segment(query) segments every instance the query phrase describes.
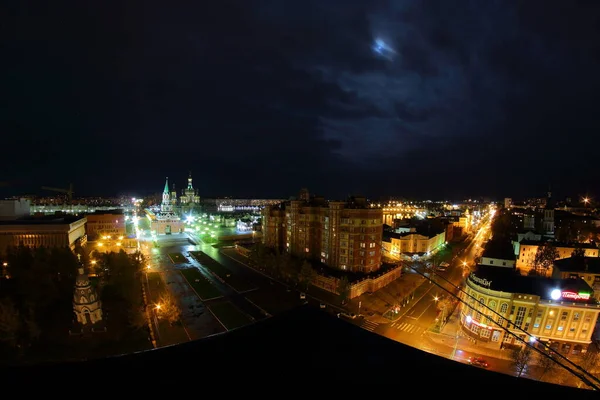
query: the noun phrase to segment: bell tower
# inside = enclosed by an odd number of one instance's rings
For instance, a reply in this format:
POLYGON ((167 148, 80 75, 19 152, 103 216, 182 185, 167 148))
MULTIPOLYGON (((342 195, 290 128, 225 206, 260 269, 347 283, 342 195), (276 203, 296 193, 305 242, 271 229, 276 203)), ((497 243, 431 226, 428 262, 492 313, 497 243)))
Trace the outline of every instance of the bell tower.
POLYGON ((170 199, 170 192, 169 187, 168 178, 167 176, 162 196, 161 212, 168 212, 172 211, 172 205, 170 199))
POLYGON ((75 288, 73 298, 73 309, 79 324, 84 325, 90 324, 93 325, 101 321, 103 317, 102 313, 101 302, 87 275, 84 271, 83 265, 78 270, 78 276, 76 277, 75 288))

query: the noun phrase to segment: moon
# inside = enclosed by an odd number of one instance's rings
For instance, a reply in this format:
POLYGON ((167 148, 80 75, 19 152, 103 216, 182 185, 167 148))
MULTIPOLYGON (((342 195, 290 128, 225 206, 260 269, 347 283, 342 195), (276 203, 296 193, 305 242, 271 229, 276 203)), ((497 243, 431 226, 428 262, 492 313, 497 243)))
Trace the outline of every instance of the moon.
POLYGON ((394 56, 397 52, 382 39, 378 38, 376 38, 372 46, 372 50, 379 56, 387 59, 391 61, 392 61, 394 56))

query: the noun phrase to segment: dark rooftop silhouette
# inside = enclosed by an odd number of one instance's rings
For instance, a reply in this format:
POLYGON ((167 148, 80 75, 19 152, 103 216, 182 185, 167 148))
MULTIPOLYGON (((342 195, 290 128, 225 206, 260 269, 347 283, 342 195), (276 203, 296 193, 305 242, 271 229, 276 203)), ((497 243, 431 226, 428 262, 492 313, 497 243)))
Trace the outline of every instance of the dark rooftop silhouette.
POLYGON ((426 353, 369 332, 317 309, 305 305, 289 312, 240 329, 193 342, 135 354, 83 362, 17 367, 0 370, 4 382, 31 382, 41 389, 48 383, 64 385, 65 392, 75 393, 74 388, 86 387, 93 393, 122 393, 123 389, 135 388, 136 394, 168 391, 173 394, 186 393, 195 388, 196 393, 216 391, 224 396, 236 391, 242 391, 249 396, 256 393, 267 395, 275 390, 280 394, 307 392, 319 393, 333 389, 336 394, 355 393, 358 387, 367 386, 370 394, 409 391, 418 393, 427 398, 435 394, 452 396, 460 391, 486 387, 494 393, 512 396, 533 392, 537 396, 584 396, 595 393, 584 390, 559 386, 514 377, 480 369, 426 353))
MULTIPOLYGON (((578 279, 556 279, 539 276, 525 276, 521 275, 513 269, 507 268, 483 265, 479 265, 476 271, 471 274, 470 279, 474 278, 487 281, 487 287, 492 290, 510 293, 516 293, 534 295, 546 300, 551 300, 551 292, 555 289, 559 289, 565 291, 592 293, 592 289, 584 280, 578 279)), ((588 303, 595 303, 595 300, 589 299, 588 303)))

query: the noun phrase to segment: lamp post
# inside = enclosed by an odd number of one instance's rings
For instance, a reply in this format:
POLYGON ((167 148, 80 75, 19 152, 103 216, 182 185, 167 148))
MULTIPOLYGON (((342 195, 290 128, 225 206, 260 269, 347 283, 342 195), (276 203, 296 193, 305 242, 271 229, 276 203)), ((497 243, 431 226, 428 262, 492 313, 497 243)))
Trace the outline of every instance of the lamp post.
POLYGON ((459 336, 459 329, 457 329, 455 337, 455 343, 452 354, 451 359, 452 360, 454 360, 457 349, 458 342, 459 336))
POLYGON ((160 334, 158 320, 158 312, 161 308, 161 304, 157 304, 154 309, 154 321, 156 329, 157 336, 160 341, 160 334))

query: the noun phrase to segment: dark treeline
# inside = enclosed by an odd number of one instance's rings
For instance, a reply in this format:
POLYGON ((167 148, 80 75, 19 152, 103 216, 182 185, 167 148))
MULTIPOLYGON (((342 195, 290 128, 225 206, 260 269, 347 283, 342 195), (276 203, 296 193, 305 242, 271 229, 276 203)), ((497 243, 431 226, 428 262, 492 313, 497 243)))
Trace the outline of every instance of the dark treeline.
POLYGON ((32 362, 51 360, 89 358, 127 351, 131 345, 137 351, 146 346, 147 334, 143 321, 143 309, 140 278, 142 259, 141 255, 128 255, 124 252, 103 254, 92 264, 82 248, 74 251, 82 255, 80 260, 70 248, 47 248, 41 247, 33 249, 23 246, 9 247, 2 259, 2 278, 0 282, 0 360, 7 363, 32 362), (70 330, 74 329, 73 296, 75 279, 80 266, 97 275, 93 282, 103 303, 104 318, 103 325, 107 327, 106 333, 87 335, 70 335, 70 330))

